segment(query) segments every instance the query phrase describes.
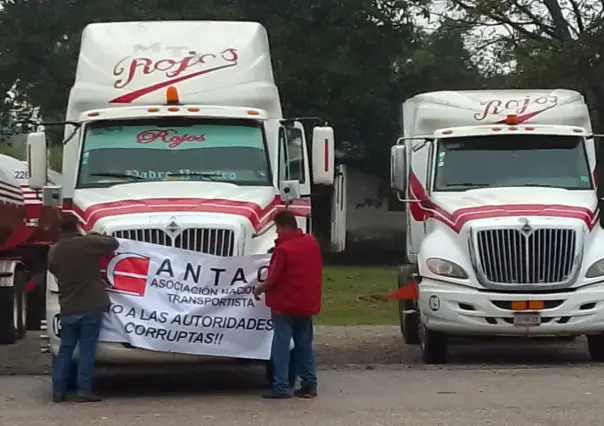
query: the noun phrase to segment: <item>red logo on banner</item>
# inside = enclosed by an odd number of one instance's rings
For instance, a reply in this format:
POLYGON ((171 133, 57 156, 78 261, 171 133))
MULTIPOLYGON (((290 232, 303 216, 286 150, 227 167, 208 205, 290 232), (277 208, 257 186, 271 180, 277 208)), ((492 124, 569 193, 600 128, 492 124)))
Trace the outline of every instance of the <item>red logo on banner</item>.
POLYGON ((111 291, 143 297, 145 294, 150 262, 150 258, 134 253, 117 253, 102 259, 100 263, 101 270, 105 271, 105 278, 109 291, 111 291))

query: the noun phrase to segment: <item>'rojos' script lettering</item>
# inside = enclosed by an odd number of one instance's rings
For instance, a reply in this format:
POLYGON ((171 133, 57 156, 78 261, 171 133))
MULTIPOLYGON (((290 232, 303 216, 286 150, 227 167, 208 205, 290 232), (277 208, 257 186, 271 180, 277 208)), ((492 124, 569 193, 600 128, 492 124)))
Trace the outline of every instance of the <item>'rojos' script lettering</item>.
POLYGON ((166 144, 170 148, 176 148, 184 143, 197 142, 201 143, 205 141, 205 135, 191 135, 185 134, 179 135, 178 131, 174 129, 166 129, 164 130, 154 130, 144 131, 138 134, 136 138, 136 144, 150 144, 159 141, 166 144))
POLYGON ((153 59, 145 57, 140 57, 134 58, 128 56, 119 61, 114 67, 113 74, 116 78, 114 87, 119 89, 124 88, 130 84, 138 75, 150 75, 158 72, 163 74, 168 78, 178 78, 185 79, 196 75, 200 72, 186 73, 196 68, 216 63, 216 67, 210 67, 208 71, 215 68, 219 69, 238 64, 239 55, 237 49, 229 48, 217 53, 205 53, 201 54, 195 51, 189 51, 187 56, 180 58, 169 58, 153 59), (220 61, 224 64, 220 67, 220 61))
POLYGON ((556 106, 558 100, 557 96, 541 96, 537 97, 528 97, 521 99, 511 99, 506 101, 500 100, 481 101, 482 111, 474 114, 474 119, 478 121, 484 120, 489 116, 493 115, 497 116, 505 113, 510 114, 522 115, 527 113, 527 110, 533 105, 537 105, 539 109, 532 112, 537 113, 556 106))

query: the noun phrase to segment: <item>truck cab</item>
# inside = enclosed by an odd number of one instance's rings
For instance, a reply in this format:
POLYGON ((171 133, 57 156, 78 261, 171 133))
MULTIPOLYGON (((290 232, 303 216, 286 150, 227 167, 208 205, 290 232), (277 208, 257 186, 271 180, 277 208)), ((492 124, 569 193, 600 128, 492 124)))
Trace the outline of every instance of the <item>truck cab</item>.
MULTIPOLYGON (((254 22, 160 21, 156 22, 122 22, 89 24, 83 32, 76 76, 67 107, 62 183, 65 211, 79 219, 82 232, 97 232, 121 238, 169 246, 219 256, 238 256, 269 253, 277 234, 271 220, 278 211, 289 208, 296 216, 300 227, 310 233, 311 203, 311 185, 334 185, 334 130, 322 121, 283 118, 279 92, 274 80, 267 34, 263 26, 254 22)), ((98 347, 97 360, 104 363, 165 362, 195 361, 201 358, 188 355, 140 350, 124 344, 102 342, 98 347)), ((51 353, 58 351, 59 332, 57 285, 52 275, 48 274, 47 318, 51 353)))
POLYGON ((602 256, 604 245, 596 192, 596 155, 588 109, 581 94, 569 90, 505 91, 437 92, 419 95, 406 102, 403 108, 404 135, 391 150, 392 187, 407 205, 407 262, 401 269, 399 286, 416 283, 418 298, 400 302, 401 332, 408 343, 421 345, 424 361, 431 363, 446 363, 449 342, 458 337, 502 336, 513 337, 568 337, 587 335, 589 351, 594 360, 604 360, 604 273, 602 256))

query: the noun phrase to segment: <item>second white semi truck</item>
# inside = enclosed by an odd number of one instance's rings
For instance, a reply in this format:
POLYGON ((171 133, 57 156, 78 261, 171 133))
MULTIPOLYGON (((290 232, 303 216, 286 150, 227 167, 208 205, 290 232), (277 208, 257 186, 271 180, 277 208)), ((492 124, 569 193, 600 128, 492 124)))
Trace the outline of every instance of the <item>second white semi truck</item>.
POLYGON ((436 92, 417 95, 403 105, 403 136, 391 150, 392 186, 407 205, 407 262, 401 269, 399 286, 416 283, 419 300, 400 301, 401 331, 407 343, 420 344, 424 360, 429 363, 447 362, 448 344, 455 337, 498 336, 547 336, 568 337, 586 335, 590 355, 594 361, 604 361, 604 232, 599 222, 596 170, 596 153, 588 109, 582 94, 567 90, 504 90, 482 91, 436 92))

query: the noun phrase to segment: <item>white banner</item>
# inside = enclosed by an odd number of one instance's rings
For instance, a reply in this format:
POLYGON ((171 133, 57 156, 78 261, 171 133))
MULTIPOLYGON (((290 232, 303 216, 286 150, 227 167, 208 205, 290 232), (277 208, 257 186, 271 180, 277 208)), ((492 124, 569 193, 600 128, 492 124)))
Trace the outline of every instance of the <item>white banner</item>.
POLYGON ((112 305, 104 323, 100 341, 128 343, 132 346, 157 351, 266 360, 270 358, 272 327, 269 309, 265 306, 264 298, 259 302, 255 300, 252 291, 259 281, 265 280, 270 255, 264 255, 228 258, 206 255, 174 248, 120 239, 120 246, 116 253, 103 261, 103 267, 109 287, 112 305))

